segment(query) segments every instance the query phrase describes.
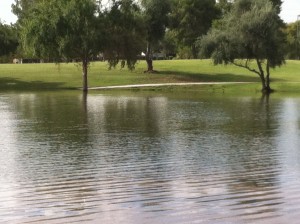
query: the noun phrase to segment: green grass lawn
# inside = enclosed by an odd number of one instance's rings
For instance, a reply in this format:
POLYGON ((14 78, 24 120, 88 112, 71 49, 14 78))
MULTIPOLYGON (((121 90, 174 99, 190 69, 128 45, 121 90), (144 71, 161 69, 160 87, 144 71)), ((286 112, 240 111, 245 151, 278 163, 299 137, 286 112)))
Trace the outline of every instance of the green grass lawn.
MULTIPOLYGON (((103 62, 91 63, 89 73, 89 87, 135 84, 164 83, 189 82, 254 82, 254 84, 232 85, 220 87, 201 87, 202 91, 207 88, 212 89, 225 88, 240 91, 259 91, 260 87, 260 81, 257 75, 244 69, 233 66, 214 66, 210 60, 173 60, 169 61, 154 61, 154 68, 159 72, 155 74, 146 74, 143 72, 147 66, 144 61, 139 62, 134 71, 119 68, 108 70, 107 63, 103 62)), ((0 64, 0 90, 44 90, 71 89, 80 88, 82 83, 81 70, 80 66, 71 63, 58 65, 54 64, 0 64)), ((271 71, 272 86, 275 90, 285 92, 300 92, 300 61, 287 61, 286 65, 271 71)))

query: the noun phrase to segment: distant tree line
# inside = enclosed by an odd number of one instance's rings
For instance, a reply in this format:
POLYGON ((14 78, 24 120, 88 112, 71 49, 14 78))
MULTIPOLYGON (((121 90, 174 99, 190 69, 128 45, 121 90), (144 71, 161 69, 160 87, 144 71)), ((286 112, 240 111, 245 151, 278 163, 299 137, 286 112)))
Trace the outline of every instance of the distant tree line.
POLYGON ((297 23, 284 24, 279 16, 282 0, 147 0, 110 0, 108 5, 103 3, 99 0, 16 0, 11 9, 18 17, 17 23, 13 25, 0 25, 0 56, 14 56, 38 58, 53 61, 79 61, 82 66, 84 92, 88 90, 88 66, 91 60, 98 57, 101 53, 109 63, 110 68, 119 64, 132 70, 143 51, 147 65, 146 72, 155 72, 153 64, 153 53, 161 52, 170 57, 194 59, 199 58, 213 58, 215 64, 230 63, 243 67, 259 75, 262 81, 263 91, 270 91, 270 69, 283 64, 285 59, 299 59, 299 28, 297 23), (258 67, 253 69, 253 62, 258 67))
POLYGON ((2 24, 0 20, 0 62, 6 62, 12 58, 14 53, 15 53, 19 44, 18 38, 17 35, 17 30, 15 25, 10 25, 2 24))

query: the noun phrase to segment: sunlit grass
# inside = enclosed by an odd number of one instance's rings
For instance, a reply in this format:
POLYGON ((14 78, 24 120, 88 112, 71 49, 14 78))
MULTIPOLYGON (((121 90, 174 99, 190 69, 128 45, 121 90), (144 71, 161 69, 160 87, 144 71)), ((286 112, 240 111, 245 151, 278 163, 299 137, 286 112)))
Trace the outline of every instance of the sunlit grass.
MULTIPOLYGON (((169 61, 154 61, 154 68, 159 72, 154 74, 143 73, 146 67, 146 63, 142 61, 138 63, 134 71, 130 71, 118 68, 109 70, 106 62, 98 62, 90 64, 89 77, 89 87, 137 84, 162 83, 193 82, 254 82, 254 84, 232 85, 221 87, 213 87, 216 89, 225 89, 235 91, 259 91, 260 87, 260 81, 257 75, 244 69, 233 66, 214 66, 210 60, 173 60, 169 61)), ((54 64, 0 64, 0 89, 5 90, 38 90, 73 89, 80 88, 82 84, 81 70, 80 66, 71 63, 58 65, 54 64)), ((300 92, 300 61, 287 61, 286 65, 272 71, 272 87, 278 91, 295 91, 300 92)), ((202 90, 208 89, 213 90, 211 86, 201 87, 202 90)), ((189 90, 194 87, 190 87, 186 90, 189 90)), ((198 86, 193 88, 201 88, 198 86)))

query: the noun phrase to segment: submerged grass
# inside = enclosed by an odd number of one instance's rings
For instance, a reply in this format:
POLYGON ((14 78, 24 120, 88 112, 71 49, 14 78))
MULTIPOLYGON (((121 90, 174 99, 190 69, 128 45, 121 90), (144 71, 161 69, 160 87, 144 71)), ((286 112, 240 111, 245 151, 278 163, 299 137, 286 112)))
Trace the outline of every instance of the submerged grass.
MULTIPOLYGON (((248 84, 191 86, 185 87, 171 87, 145 88, 146 90, 157 91, 208 91, 212 92, 216 91, 223 92, 260 92, 260 79, 254 74, 244 69, 233 66, 214 66, 210 60, 172 60, 170 61, 155 61, 154 65, 158 73, 152 74, 143 73, 146 66, 144 61, 139 62, 134 71, 130 71, 118 68, 109 70, 106 62, 101 62, 91 63, 89 73, 89 87, 107 86, 137 84, 175 83, 184 82, 254 82, 248 84)), ((72 63, 68 64, 0 64, 0 90, 46 90, 69 89, 76 89, 81 87, 81 70, 80 66, 72 63)), ((271 85, 275 90, 283 92, 300 92, 300 61, 287 61, 287 64, 272 71, 272 81, 271 85)))

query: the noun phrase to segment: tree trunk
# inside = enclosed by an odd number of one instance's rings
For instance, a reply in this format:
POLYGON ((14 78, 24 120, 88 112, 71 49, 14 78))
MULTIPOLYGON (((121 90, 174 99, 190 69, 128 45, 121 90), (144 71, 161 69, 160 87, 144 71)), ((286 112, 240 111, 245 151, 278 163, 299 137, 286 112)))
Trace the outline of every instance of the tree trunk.
POLYGON ((263 92, 268 94, 274 92, 273 88, 272 90, 270 86, 270 80, 271 82, 270 77, 270 68, 269 63, 267 60, 266 69, 266 74, 267 72, 265 79, 265 84, 263 90, 263 92))
POLYGON ((83 91, 86 92, 88 91, 88 60, 86 59, 84 59, 82 63, 82 70, 83 86, 83 91))
POLYGON ((269 94, 275 91, 272 89, 271 89, 270 85, 267 84, 266 83, 262 89, 262 92, 265 94, 269 94))
POLYGON ((264 68, 263 70, 262 62, 258 59, 256 59, 258 68, 259 68, 259 75, 261 80, 262 86, 262 92, 265 94, 269 94, 274 91, 270 88, 270 75, 269 62, 267 62, 266 69, 266 73, 267 73, 265 77, 265 75, 264 68))
POLYGON ((266 88, 267 90, 266 81, 264 75, 265 74, 260 74, 260 76, 262 87, 262 92, 265 92, 266 88))
POLYGON ((260 75, 262 86, 262 92, 265 94, 269 94, 273 92, 275 91, 272 88, 271 90, 270 83, 270 79, 268 75, 265 77, 264 75, 260 75))
POLYGON ((150 58, 146 58, 147 66, 147 72, 153 72, 153 60, 150 58))
POLYGON ((275 91, 271 89, 270 84, 271 80, 270 79, 270 67, 269 62, 268 60, 266 67, 267 74, 266 79, 266 83, 267 89, 271 92, 275 91))
POLYGON ((145 57, 147 64, 147 70, 146 72, 152 73, 153 71, 153 65, 152 52, 151 45, 148 41, 147 48, 146 57, 145 57))
POLYGON ((262 65, 263 63, 263 61, 257 58, 256 60, 257 66, 259 70, 253 69, 247 65, 249 64, 248 63, 249 59, 246 60, 244 64, 237 63, 233 61, 232 63, 237 66, 240 67, 245 68, 252 72, 253 72, 259 76, 261 80, 262 89, 262 93, 265 94, 269 94, 275 91, 271 89, 270 84, 270 66, 268 60, 266 65, 265 72, 262 65))

